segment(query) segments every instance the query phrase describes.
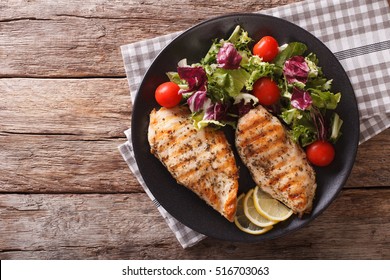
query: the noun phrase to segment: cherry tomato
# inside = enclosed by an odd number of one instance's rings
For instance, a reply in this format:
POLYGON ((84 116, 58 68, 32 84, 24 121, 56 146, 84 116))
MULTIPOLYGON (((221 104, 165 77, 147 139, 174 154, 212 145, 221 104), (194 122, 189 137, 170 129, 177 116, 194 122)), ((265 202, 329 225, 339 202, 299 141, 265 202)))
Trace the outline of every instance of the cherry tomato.
POLYGON ((276 83, 271 79, 267 77, 264 77, 259 79, 254 83, 253 88, 253 93, 258 99, 260 104, 268 106, 274 104, 279 100, 280 96, 280 90, 276 83))
POLYGON ((175 106, 179 104, 182 98, 182 95, 178 93, 180 89, 178 85, 172 82, 167 82, 160 84, 155 91, 155 98, 158 103, 162 106, 168 108, 174 107, 175 106))
POLYGON ((318 140, 309 145, 306 149, 306 154, 309 161, 313 164, 317 166, 326 166, 330 164, 333 160, 335 156, 335 150, 333 146, 333 145, 326 141, 318 140))
POLYGON ((277 55, 279 51, 279 47, 278 43, 274 37, 270 36, 265 36, 262 38, 254 45, 253 50, 253 54, 258 56, 262 58, 264 62, 269 62, 273 60, 277 55))

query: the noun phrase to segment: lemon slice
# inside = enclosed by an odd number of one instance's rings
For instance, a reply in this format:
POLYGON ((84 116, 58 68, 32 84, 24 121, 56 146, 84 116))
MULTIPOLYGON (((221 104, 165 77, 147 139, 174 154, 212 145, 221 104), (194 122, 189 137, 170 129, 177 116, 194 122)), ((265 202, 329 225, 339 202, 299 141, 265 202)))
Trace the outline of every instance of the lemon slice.
POLYGON ((253 194, 253 199, 254 205, 256 209, 261 215, 270 220, 277 221, 283 221, 289 218, 293 213, 293 211, 282 203, 277 200, 273 198, 267 193, 263 192, 257 185, 253 194))
POLYGON ((278 222, 266 218, 258 212, 254 204, 254 199, 253 197, 254 189, 251 189, 245 196, 243 204, 245 216, 254 224, 260 227, 267 227, 275 224, 278 222))
POLYGON ((264 227, 260 227, 251 222, 246 216, 244 210, 244 205, 245 194, 241 194, 238 198, 237 205, 237 210, 234 222, 239 229, 245 232, 250 234, 259 235, 264 233, 272 229, 272 226, 264 227))

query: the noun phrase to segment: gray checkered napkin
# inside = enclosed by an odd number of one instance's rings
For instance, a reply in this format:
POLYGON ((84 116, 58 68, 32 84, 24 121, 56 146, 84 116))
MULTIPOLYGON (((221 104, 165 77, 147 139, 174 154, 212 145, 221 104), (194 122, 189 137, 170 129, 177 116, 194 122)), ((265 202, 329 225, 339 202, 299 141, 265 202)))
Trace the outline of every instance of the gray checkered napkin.
MULTIPOLYGON (((272 15, 288 20, 307 30, 319 38, 335 55, 339 60, 350 78, 357 98, 360 116, 360 144, 384 130, 390 126, 390 7, 386 0, 309 0, 262 11, 261 13, 272 15)), ((132 103, 145 72, 159 51, 181 32, 171 34, 122 46, 121 49, 129 85, 132 103)), ((129 140, 119 147, 120 152, 134 174, 148 195, 153 201, 180 243, 185 248, 192 246, 207 237, 196 232, 182 224, 174 218, 156 201, 143 180, 140 174, 134 157, 129 129, 125 133, 129 140)))

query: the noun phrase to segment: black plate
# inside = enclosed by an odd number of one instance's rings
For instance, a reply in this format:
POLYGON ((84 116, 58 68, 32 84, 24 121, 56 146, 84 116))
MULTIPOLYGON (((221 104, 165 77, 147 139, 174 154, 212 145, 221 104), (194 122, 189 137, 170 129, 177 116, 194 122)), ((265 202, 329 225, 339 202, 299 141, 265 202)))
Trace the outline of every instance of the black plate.
MULTIPOLYGON (((181 222, 191 228, 208 236, 231 241, 256 242, 267 239, 279 237, 298 229, 307 224, 320 214, 335 198, 343 186, 352 168, 357 150, 359 134, 359 120, 357 104, 353 90, 347 75, 338 61, 329 49, 313 35, 301 28, 287 21, 270 16, 257 14, 233 14, 212 19, 199 24, 189 29, 174 39, 155 59, 146 73, 137 94, 133 108, 132 125, 132 140, 134 148, 135 157, 141 173, 148 187, 160 204, 173 216, 181 222), (227 38, 237 25, 241 25, 255 41, 266 35, 274 36, 280 44, 296 41, 303 42, 308 46, 308 50, 317 54, 319 63, 328 79, 333 79, 333 92, 342 92, 342 98, 337 110, 344 123, 342 130, 343 135, 336 145, 336 158, 329 167, 316 169, 318 187, 312 213, 300 219, 295 215, 286 221, 278 224, 270 231, 263 235, 255 236, 240 231, 234 224, 229 222, 193 193, 182 186, 177 184, 175 180, 159 161, 151 153, 147 138, 147 130, 149 123, 149 114, 152 109, 158 107, 154 97, 155 88, 161 83, 167 81, 166 72, 175 71, 179 60, 187 58, 189 64, 197 62, 206 54, 214 38, 227 38)), ((245 192, 255 186, 247 170, 242 164, 240 160, 236 157, 240 165, 239 193, 245 192)), ((228 131, 230 142, 232 133, 228 131)))

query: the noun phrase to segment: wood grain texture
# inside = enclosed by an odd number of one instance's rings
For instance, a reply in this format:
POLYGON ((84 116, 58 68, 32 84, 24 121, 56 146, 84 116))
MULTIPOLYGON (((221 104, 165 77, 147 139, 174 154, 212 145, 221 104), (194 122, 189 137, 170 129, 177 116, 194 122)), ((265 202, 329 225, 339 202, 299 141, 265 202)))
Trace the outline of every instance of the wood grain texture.
POLYGON ((109 76, 124 77, 123 66, 119 46, 143 39, 186 29, 199 22, 222 14, 241 12, 253 12, 298 1, 291 0, 245 1, 230 1, 228 6, 223 0, 213 1, 119 1, 100 0, 78 1, 21 1, 6 0, 2 2, 0 12, 0 58, 2 62, 0 69, 0 77, 104 77, 109 76))
POLYGON ((0 98, 0 132, 14 134, 68 135, 74 136, 78 139, 89 140, 106 139, 124 137, 123 131, 130 127, 131 117, 131 105, 128 85, 126 78, 114 79, 33 79, 14 78, 12 79, 0 79, 0 90, 2 94, 0 98))
POLYGON ((321 216, 308 226, 286 237, 255 245, 227 242, 208 238, 196 246, 184 251, 159 213, 129 170, 116 148, 126 140, 122 132, 130 126, 132 108, 120 50, 121 45, 185 29, 203 20, 227 13, 256 11, 295 2, 299 0, 230 1, 228 6, 225 0, 204 1, 104 0, 67 1, 21 0, 2 0, 0 4, 0 248, 0 259, 390 259, 390 253, 390 187, 390 130, 385 131, 359 146, 356 163, 344 189, 336 200, 321 216))
POLYGON ((0 135, 1 158, 5 159, 0 162, 0 192, 15 193, 91 193, 140 192, 142 189, 122 158, 117 148, 125 139, 113 139, 93 141, 87 141, 70 136, 58 136, 50 135, 46 136, 34 135, 0 135))
POLYGON ((134 177, 130 175, 127 167, 119 153, 117 147, 126 141, 123 131, 130 126, 131 116, 130 98, 126 79, 16 79, 0 79, 0 91, 4 93, 0 98, 0 147, 0 158, 5 158, 0 163, 0 191, 9 192, 30 192, 34 193, 55 192, 93 192, 97 193, 126 192, 139 191, 140 189, 134 177))
POLYGON ((344 190, 332 206, 316 220, 305 228, 286 237, 257 244, 232 243, 208 238, 196 246, 187 250, 183 250, 148 197, 144 194, 128 195, 124 194, 102 195, 0 195, 0 226, 2 230, 2 237, 0 241, 0 259, 171 259, 343 259, 388 259, 390 255, 390 218, 382 214, 390 212, 390 206, 387 202, 390 198, 390 189, 373 191, 365 190, 344 190), (364 207, 364 212, 360 211, 364 207))
POLYGON ((388 129, 360 145, 358 148, 356 159, 351 173, 346 183, 346 186, 351 187, 363 187, 378 186, 389 187, 390 185, 390 129, 388 129))

